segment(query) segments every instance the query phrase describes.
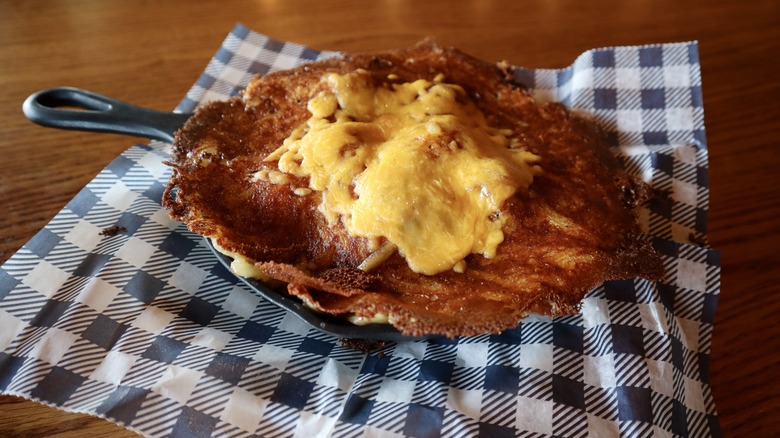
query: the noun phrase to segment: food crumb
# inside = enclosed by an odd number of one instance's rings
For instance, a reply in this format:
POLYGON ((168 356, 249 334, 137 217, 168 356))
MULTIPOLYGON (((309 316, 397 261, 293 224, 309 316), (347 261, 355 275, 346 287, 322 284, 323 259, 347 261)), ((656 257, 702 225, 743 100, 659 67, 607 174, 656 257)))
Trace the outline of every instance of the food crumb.
POLYGON ((120 233, 122 232, 126 232, 127 230, 126 228, 121 226, 115 225, 112 226, 104 229, 99 233, 102 236, 106 236, 110 237, 115 236, 120 233))
POLYGON ((382 351, 386 345, 386 341, 371 341, 359 338, 339 338, 339 342, 343 347, 370 354, 374 351, 380 350, 377 354, 378 357, 384 357, 384 352, 382 351))
POLYGON ((695 234, 696 233, 691 232, 688 236, 688 240, 692 243, 702 246, 706 246, 706 240, 703 236, 695 234))

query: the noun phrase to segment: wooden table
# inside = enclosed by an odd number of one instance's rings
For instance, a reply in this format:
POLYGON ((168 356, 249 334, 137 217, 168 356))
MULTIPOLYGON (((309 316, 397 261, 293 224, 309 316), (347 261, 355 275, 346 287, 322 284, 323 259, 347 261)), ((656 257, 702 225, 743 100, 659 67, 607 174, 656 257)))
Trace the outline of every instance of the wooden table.
MULTIPOLYGON (((768 436, 780 433, 780 326, 776 312, 780 312, 780 125, 780 3, 776 0, 726 1, 649 0, 626 2, 600 0, 472 1, 341 1, 287 0, 159 2, 133 2, 114 0, 26 1, 0 0, 0 150, 4 164, 0 168, 0 263, 6 260, 36 233, 108 162, 137 140, 127 137, 45 129, 26 121, 20 107, 26 95, 43 88, 66 85, 89 89, 146 107, 169 111, 179 102, 236 21, 277 39, 298 42, 316 48, 350 51, 378 50, 406 46, 428 35, 488 60, 506 60, 519 66, 556 68, 567 65, 581 52, 592 47, 699 40, 707 132, 710 149, 710 195, 709 240, 722 254, 722 288, 713 337, 711 379, 721 425, 726 436, 768 436)), ((91 417, 66 413, 12 397, 0 397, 0 436, 69 436, 107 434, 118 437, 134 435, 106 421, 91 417)))

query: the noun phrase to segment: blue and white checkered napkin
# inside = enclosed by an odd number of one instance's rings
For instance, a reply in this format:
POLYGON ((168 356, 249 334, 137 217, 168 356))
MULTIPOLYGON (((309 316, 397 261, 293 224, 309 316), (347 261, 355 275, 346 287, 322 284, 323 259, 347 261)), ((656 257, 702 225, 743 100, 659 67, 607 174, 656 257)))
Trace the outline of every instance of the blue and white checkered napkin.
MULTIPOLYGON (((611 282, 593 290, 584 301, 581 315, 554 319, 532 317, 506 333, 447 340, 390 343, 381 355, 350 350, 255 295, 221 267, 200 238, 169 219, 159 202, 170 171, 162 162, 170 151, 161 143, 133 146, 112 162, 0 270, 0 390, 69 410, 99 415, 145 435, 187 437, 210 436, 486 436, 707 436, 720 434, 709 382, 709 352, 719 285, 719 254, 690 242, 704 239, 708 205, 707 160, 698 54, 695 42, 592 50, 580 55, 571 67, 560 70, 518 70, 518 76, 539 98, 560 100, 574 108, 593 114, 612 130, 614 145, 632 172, 671 194, 671 199, 653 203, 641 211, 641 221, 664 256, 668 275, 662 283, 635 280, 611 282), (127 230, 115 236, 101 235, 101 231, 117 224, 127 230)), ((237 25, 178 109, 188 112, 201 102, 232 96, 254 75, 333 55, 270 39, 237 25)))

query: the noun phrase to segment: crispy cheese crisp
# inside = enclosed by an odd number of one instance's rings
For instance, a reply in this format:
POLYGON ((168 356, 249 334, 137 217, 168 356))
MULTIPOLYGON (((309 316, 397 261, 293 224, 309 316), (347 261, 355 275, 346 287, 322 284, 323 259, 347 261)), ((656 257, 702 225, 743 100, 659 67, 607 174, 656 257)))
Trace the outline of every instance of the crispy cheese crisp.
POLYGON ((343 317, 357 323, 389 323, 408 335, 441 334, 449 337, 497 332, 514 327, 528 314, 561 315, 574 313, 587 291, 608 280, 641 277, 653 280, 664 275, 660 258, 641 234, 633 208, 646 188, 626 174, 607 146, 599 126, 556 103, 539 103, 514 80, 512 69, 502 63, 491 64, 426 40, 410 49, 335 58, 255 78, 238 98, 203 105, 177 134, 171 164, 175 168, 163 201, 172 217, 187 224, 189 229, 211 239, 219 250, 235 258, 234 272, 280 286, 316 311, 343 317))

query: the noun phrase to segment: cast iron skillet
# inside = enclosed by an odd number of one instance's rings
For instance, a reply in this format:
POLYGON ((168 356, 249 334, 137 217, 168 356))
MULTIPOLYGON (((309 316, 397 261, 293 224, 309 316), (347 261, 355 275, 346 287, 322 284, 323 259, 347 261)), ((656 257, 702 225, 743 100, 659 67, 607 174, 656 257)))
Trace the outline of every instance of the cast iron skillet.
MULTIPOLYGON (((92 92, 76 88, 64 87, 57 87, 36 92, 28 97, 23 104, 23 112, 32 121, 43 126, 71 130, 124 134, 171 143, 175 134, 192 114, 164 112, 143 108, 92 92)), ((343 338, 357 338, 371 340, 398 341, 429 338, 434 336, 412 337, 404 335, 389 324, 372 324, 361 326, 356 326, 342 320, 314 312, 304 306, 297 300, 283 293, 278 292, 257 281, 235 276, 262 297, 274 304, 289 311, 317 330, 325 333, 343 338)), ((216 251, 209 239, 205 239, 209 247, 222 265, 228 269, 232 259, 216 251)))

